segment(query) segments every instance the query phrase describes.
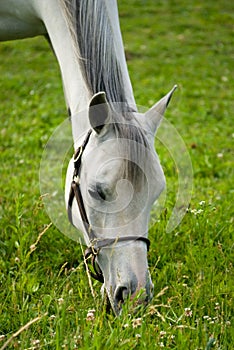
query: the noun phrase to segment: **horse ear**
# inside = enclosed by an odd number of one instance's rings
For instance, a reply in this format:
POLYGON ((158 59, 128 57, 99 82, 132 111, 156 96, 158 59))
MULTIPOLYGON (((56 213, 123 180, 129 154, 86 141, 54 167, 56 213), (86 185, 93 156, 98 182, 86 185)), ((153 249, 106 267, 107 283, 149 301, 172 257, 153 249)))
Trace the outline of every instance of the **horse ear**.
POLYGON ((151 131, 155 134, 158 127, 162 119, 166 109, 174 92, 177 87, 177 85, 175 85, 171 91, 161 99, 148 111, 147 111, 145 115, 147 123, 149 124, 151 131))
POLYGON ((109 105, 106 99, 106 96, 105 92, 100 92, 96 94, 92 97, 92 98, 89 105, 89 119, 91 127, 99 134, 100 134, 104 127, 107 123, 110 117, 110 112, 109 105))

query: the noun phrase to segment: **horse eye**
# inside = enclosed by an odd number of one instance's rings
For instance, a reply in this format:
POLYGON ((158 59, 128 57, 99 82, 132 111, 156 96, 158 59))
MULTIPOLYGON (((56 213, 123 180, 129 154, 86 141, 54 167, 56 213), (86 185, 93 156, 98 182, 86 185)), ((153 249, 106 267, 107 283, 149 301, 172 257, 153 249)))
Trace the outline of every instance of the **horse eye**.
POLYGON ((101 186, 100 185, 96 185, 98 186, 94 186, 96 187, 88 190, 88 191, 92 198, 96 200, 106 200, 106 195, 101 186))

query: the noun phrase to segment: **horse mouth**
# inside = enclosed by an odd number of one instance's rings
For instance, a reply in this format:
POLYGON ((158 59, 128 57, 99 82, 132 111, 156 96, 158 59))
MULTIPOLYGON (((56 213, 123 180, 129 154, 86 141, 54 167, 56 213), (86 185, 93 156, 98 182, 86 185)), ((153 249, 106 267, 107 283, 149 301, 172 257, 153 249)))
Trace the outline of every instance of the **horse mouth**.
POLYGON ((129 294, 127 290, 125 289, 120 292, 122 293, 121 297, 117 297, 115 294, 114 297, 108 288, 105 288, 109 305, 109 309, 113 308, 112 309, 116 315, 117 316, 121 315, 122 312, 124 307, 126 306, 126 309, 132 314, 136 314, 145 307, 149 304, 153 297, 153 292, 147 293, 146 289, 142 288, 138 291, 133 294, 129 294))

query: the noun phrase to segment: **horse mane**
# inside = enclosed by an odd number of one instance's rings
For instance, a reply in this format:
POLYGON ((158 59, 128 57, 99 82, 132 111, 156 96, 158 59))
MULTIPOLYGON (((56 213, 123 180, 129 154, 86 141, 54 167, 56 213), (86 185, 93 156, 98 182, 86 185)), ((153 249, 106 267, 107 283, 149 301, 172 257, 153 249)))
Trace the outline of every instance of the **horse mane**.
POLYGON ((139 179, 139 168, 137 165, 137 159, 144 160, 143 148, 149 148, 148 142, 134 115, 135 109, 129 105, 124 82, 124 71, 119 60, 118 45, 116 41, 113 25, 111 22, 106 4, 106 0, 60 0, 61 5, 72 36, 77 58, 85 81, 91 96, 97 92, 104 91, 108 102, 112 110, 112 122, 115 129, 116 135, 119 139, 132 140, 126 148, 126 159, 125 176, 129 178, 134 182, 139 179), (145 147, 137 147, 138 143, 145 147))

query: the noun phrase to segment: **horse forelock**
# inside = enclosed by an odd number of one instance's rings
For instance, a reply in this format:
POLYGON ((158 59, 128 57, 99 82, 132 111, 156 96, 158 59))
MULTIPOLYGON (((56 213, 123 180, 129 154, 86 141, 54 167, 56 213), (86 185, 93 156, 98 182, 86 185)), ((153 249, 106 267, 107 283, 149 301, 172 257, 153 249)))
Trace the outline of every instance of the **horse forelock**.
POLYGON ((116 136, 121 146, 121 155, 124 159, 123 166, 123 177, 128 179, 135 185, 142 185, 145 180, 146 168, 148 168, 152 165, 147 162, 150 149, 149 144, 144 131, 139 124, 135 118, 134 113, 121 111, 120 113, 114 113, 113 122, 114 127, 116 136))

